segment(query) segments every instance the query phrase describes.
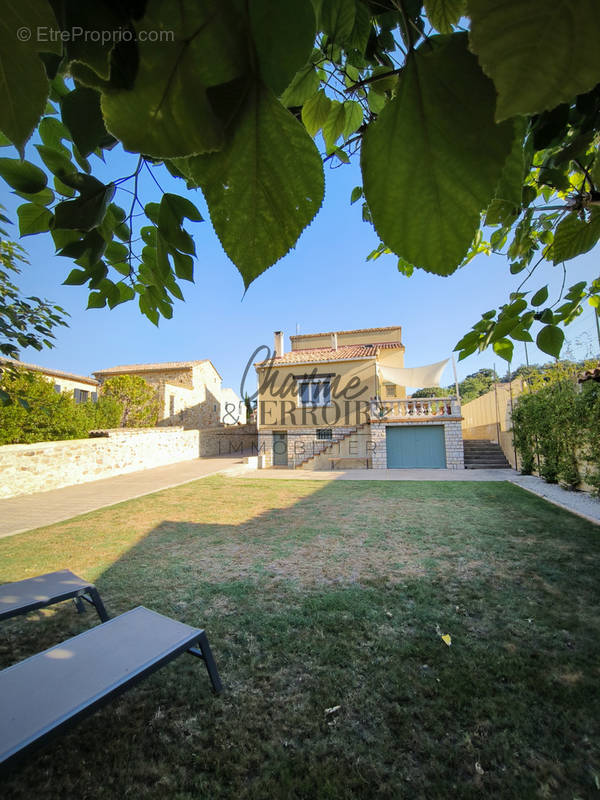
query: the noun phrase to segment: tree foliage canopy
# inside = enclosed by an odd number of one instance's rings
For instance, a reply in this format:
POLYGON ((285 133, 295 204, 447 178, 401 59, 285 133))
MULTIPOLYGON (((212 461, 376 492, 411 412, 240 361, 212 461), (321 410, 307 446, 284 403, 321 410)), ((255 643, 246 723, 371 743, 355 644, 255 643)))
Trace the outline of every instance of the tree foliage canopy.
POLYGON ((363 203, 363 216, 381 238, 370 258, 393 252, 404 275, 417 268, 448 276, 481 252, 506 254, 512 274, 524 274, 522 284, 499 309, 488 310, 457 345, 461 358, 489 346, 510 362, 514 341, 534 341, 546 354, 559 355, 565 326, 581 312, 584 301, 600 308, 600 279, 564 287, 558 298, 549 296, 547 280, 536 281, 541 262, 562 265, 594 247, 600 237, 600 5, 594 0, 235 0, 98 0, 93 4, 47 0, 9 0, 0 31, 0 129, 21 155, 35 130, 41 143, 35 145, 44 168, 18 158, 0 158, 0 175, 25 201, 18 210, 21 235, 50 234, 58 254, 76 262, 64 283, 89 286, 89 308, 105 307, 136 299, 143 314, 153 321, 172 316, 174 299, 183 297, 179 281, 192 281, 196 246, 187 227, 203 219, 189 197, 163 192, 160 202, 145 202, 137 190, 142 169, 158 177, 162 168, 205 196, 214 230, 247 285, 292 248, 320 208, 324 193, 323 161, 342 164, 359 155, 363 185, 354 189, 351 200, 363 203), (116 142, 139 156, 135 171, 106 183, 93 176, 94 158, 108 159, 116 142), (118 31, 108 42, 97 39, 102 31, 118 31))
POLYGON ((118 427, 153 427, 157 423, 159 411, 159 405, 155 389, 140 376, 126 375, 120 375, 107 379, 101 386, 101 397, 105 399, 115 399, 121 406, 121 416, 118 423, 118 427))
POLYGON ((52 383, 38 374, 20 369, 0 370, 0 391, 8 397, 9 402, 0 406, 0 445, 87 438, 91 430, 118 427, 122 410, 117 400, 100 398, 97 402, 76 403, 72 393, 56 392, 52 383))

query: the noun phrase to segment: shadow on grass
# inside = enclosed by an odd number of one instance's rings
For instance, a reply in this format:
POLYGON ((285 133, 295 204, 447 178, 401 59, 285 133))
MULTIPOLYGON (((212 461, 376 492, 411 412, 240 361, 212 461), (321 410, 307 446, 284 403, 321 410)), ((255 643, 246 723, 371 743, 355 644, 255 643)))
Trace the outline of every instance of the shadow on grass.
MULTIPOLYGON (((7 798, 45 797, 306 798, 589 797, 596 788, 600 707, 597 690, 599 645, 597 580, 599 555, 597 529, 511 486, 471 484, 453 492, 448 484, 357 485, 337 482, 292 503, 235 524, 162 521, 96 580, 111 615, 140 604, 207 630, 227 692, 215 699, 201 662, 183 656, 55 742, 6 782, 7 798), (438 628, 453 638, 449 648, 438 635, 438 628)), ((70 604, 7 623, 0 657, 4 666, 97 623, 92 614, 78 616, 70 604)), ((228 502, 227 483, 212 482, 228 502)))

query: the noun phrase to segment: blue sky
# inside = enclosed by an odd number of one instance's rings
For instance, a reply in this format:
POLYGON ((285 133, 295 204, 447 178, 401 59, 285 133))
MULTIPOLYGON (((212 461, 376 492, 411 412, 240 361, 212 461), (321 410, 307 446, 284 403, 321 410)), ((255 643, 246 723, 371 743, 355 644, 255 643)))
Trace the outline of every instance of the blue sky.
MULTIPOLYGON (((255 281, 244 296, 243 280, 223 251, 213 229, 200 191, 189 193, 207 221, 186 224, 196 243, 195 285, 181 281, 186 303, 176 301, 173 320, 161 320, 158 329, 140 314, 136 304, 130 302, 114 309, 86 310, 87 288, 60 286, 73 265, 68 259, 56 257, 50 235, 27 236, 21 242, 28 252, 30 264, 17 279, 24 294, 36 293, 60 304, 70 312, 69 328, 58 330, 55 349, 40 352, 30 349, 21 352, 22 360, 83 375, 118 364, 187 360, 210 358, 228 386, 238 391, 245 364, 257 345, 273 345, 273 330, 283 330, 287 338, 299 328, 301 333, 394 325, 402 325, 406 366, 418 366, 447 358, 458 340, 485 311, 500 305, 518 285, 520 276, 510 276, 506 258, 481 256, 447 279, 416 270, 410 279, 398 273, 393 255, 366 263, 366 256, 379 242, 372 228, 361 220, 360 201, 350 207, 351 188, 361 183, 358 164, 326 170, 326 195, 323 207, 294 250, 255 281)), ((592 311, 588 308, 566 331, 572 355, 581 358, 599 350, 592 311)), ((93 173, 108 180, 127 175, 135 168, 136 158, 117 150, 107 154, 108 170, 93 156, 93 173)), ((459 380, 481 368, 495 366, 500 374, 506 372, 507 364, 490 350, 458 363, 459 380)), ((592 252, 569 263, 567 285, 598 275, 598 257, 592 252)), ((534 290, 549 280, 558 291, 562 278, 561 267, 544 266, 544 273, 530 285, 534 290)), ((2 181, 0 200, 13 221, 20 202, 2 181)), ((185 186, 162 169, 158 177, 164 189, 185 195, 185 186)), ((140 183, 143 202, 160 199, 159 191, 147 175, 140 183)), ((549 360, 533 345, 528 346, 530 364, 549 360)), ((523 345, 516 343, 513 368, 526 361, 523 345)), ((128 209, 130 195, 119 191, 114 201, 128 209)), ((453 382, 450 364, 441 379, 444 384, 453 382)), ((29 143, 25 157, 37 162, 35 149, 29 143)), ((18 239, 17 226, 12 227, 13 238, 18 239)), ((7 148, 1 155, 13 155, 7 148)))

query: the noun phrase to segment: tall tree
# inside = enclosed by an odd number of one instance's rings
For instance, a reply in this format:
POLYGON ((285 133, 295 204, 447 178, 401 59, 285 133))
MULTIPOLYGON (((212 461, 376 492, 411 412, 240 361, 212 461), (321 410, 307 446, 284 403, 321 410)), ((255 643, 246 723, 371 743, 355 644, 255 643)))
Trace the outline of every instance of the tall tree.
POLYGON ((546 353, 557 356, 564 338, 563 328, 581 312, 584 301, 600 308, 600 279, 568 285, 566 262, 594 247, 600 237, 600 54, 600 4, 595 0, 339 0, 102 0, 86 5, 60 0, 28 0, 17 7, 9 2, 0 29, 0 129, 21 157, 0 159, 0 175, 26 202, 18 209, 21 234, 51 234, 59 254, 76 262, 65 282, 89 286, 89 308, 112 306, 135 299, 149 320, 172 316, 174 298, 183 298, 179 280, 192 280, 196 245, 184 226, 203 219, 189 198, 164 192, 159 203, 145 201, 137 191, 140 172, 164 169, 205 195, 215 233, 248 284, 288 252, 321 207, 324 191, 323 161, 345 162, 360 155, 363 184, 351 193, 382 241, 371 257, 393 252, 404 275, 417 268, 448 276, 479 253, 495 251, 507 256, 512 274, 524 274, 522 284, 499 307, 486 312, 457 345, 461 358, 489 346, 510 362, 515 341, 533 341, 546 353), (104 182, 93 176, 93 155, 110 161, 110 149, 118 142, 139 157, 134 173, 104 182), (542 264, 562 264, 566 285, 558 297, 550 297, 542 264), (21 158, 35 129, 41 142, 35 146, 44 169, 21 158), (128 208, 114 202, 116 189, 131 191, 128 208), (116 33, 99 41, 98 32, 116 33))

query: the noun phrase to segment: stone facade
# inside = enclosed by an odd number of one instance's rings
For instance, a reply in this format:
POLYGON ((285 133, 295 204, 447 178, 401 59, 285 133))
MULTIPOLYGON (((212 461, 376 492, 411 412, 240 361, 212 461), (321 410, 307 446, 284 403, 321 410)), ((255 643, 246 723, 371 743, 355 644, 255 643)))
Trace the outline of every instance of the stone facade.
POLYGON ((239 415, 240 400, 232 389, 221 388, 221 377, 209 360, 183 362, 168 362, 161 364, 133 365, 116 367, 94 373, 101 382, 118 375, 133 375, 141 377, 148 383, 155 388, 159 402, 159 426, 181 426, 186 429, 207 428, 218 425, 227 416, 224 424, 235 424, 239 421, 245 422, 245 412, 242 420, 239 415), (229 403, 228 410, 233 405, 237 413, 228 415, 224 412, 225 402, 229 403))
POLYGON ((257 429, 255 424, 208 428, 200 430, 200 457, 214 457, 231 455, 236 453, 256 456, 258 451, 257 434, 257 429))
POLYGON ((150 429, 120 429, 104 432, 108 435, 97 438, 29 444, 5 445, 0 447, 0 497, 4 498, 54 489, 136 471, 199 458, 200 436, 197 430, 185 431, 181 428, 150 429))

